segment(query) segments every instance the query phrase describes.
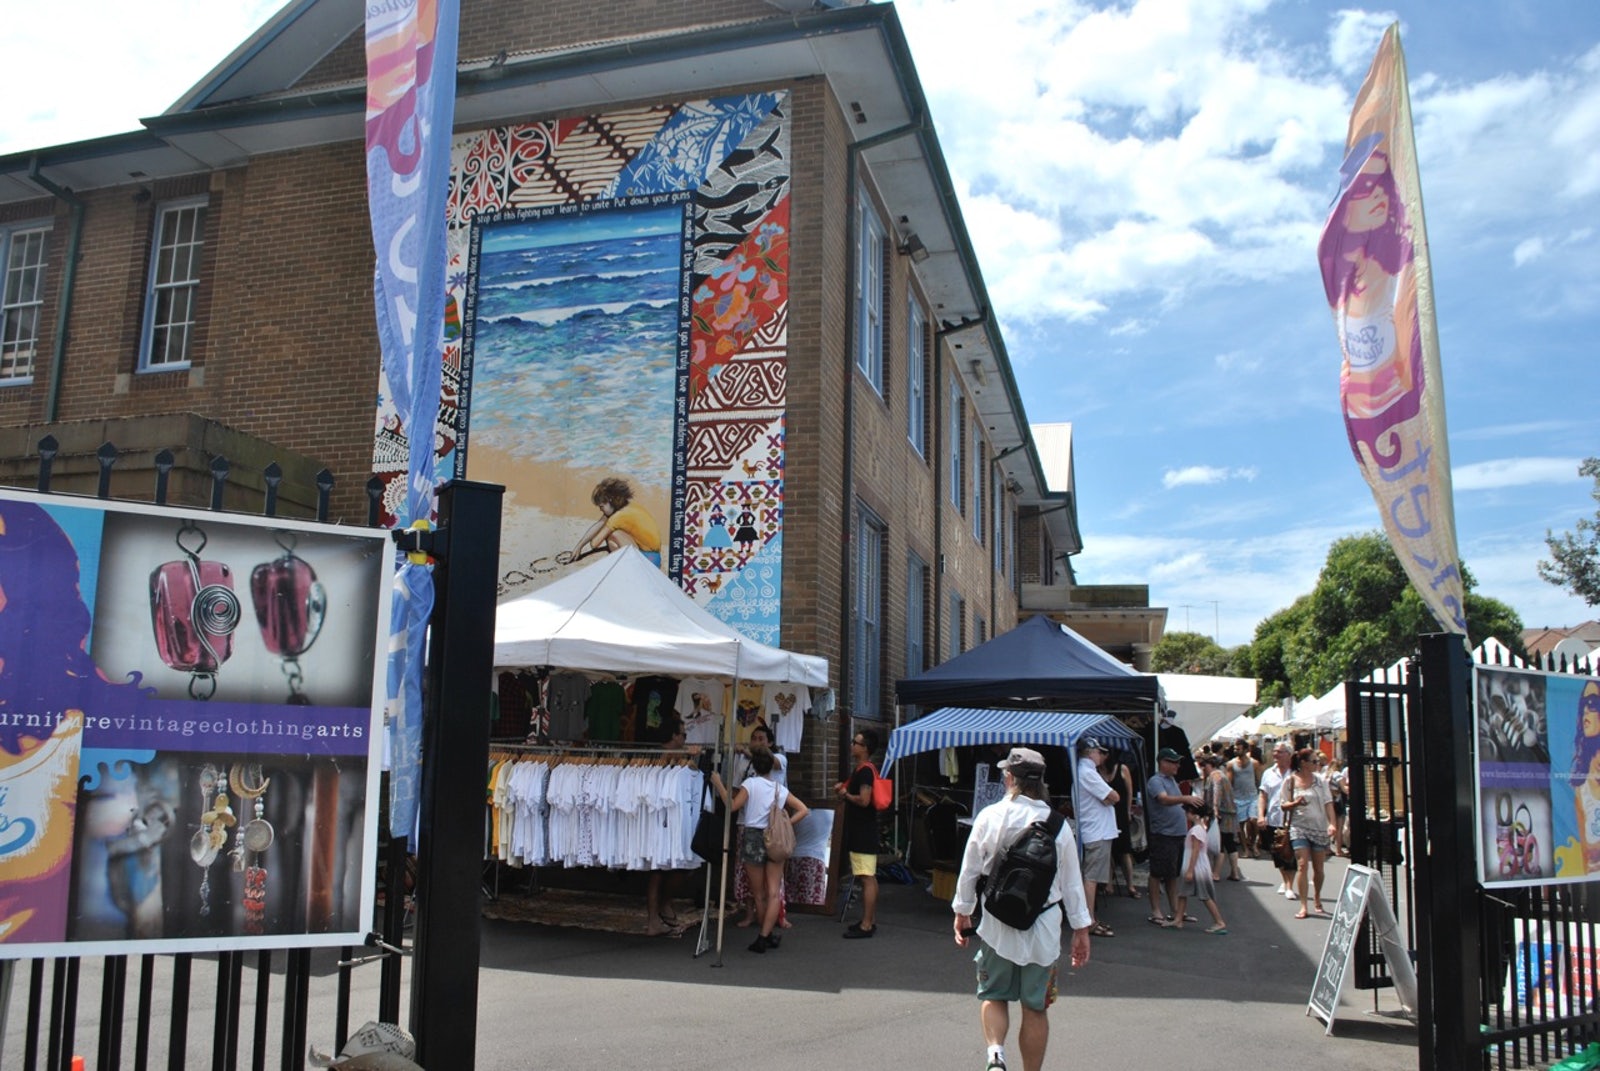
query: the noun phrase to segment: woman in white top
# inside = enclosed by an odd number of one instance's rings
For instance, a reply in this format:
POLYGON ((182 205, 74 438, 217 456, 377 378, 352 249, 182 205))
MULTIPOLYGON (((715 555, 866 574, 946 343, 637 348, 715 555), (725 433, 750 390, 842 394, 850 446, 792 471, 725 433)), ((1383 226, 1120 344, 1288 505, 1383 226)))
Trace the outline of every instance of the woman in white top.
POLYGON ((732 812, 743 812, 743 829, 740 841, 740 855, 761 920, 760 932, 748 948, 750 952, 761 953, 779 946, 780 940, 774 933, 780 901, 778 891, 784 864, 766 859, 765 832, 769 819, 799 822, 810 812, 805 804, 772 778, 775 762, 772 752, 765 747, 753 746, 750 750, 751 775, 730 795, 719 774, 712 772, 712 785, 732 812))

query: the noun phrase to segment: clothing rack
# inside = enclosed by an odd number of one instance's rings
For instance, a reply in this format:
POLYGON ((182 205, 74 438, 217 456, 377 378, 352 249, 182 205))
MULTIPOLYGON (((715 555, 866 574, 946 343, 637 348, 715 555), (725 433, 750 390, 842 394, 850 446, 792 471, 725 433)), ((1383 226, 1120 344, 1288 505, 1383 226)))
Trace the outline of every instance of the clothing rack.
POLYGON ((615 758, 627 760, 637 758, 682 760, 685 764, 692 764, 697 758, 696 754, 683 750, 668 751, 658 746, 648 747, 614 747, 601 744, 589 745, 544 745, 515 742, 499 742, 490 740, 490 757, 507 754, 579 759, 615 758))

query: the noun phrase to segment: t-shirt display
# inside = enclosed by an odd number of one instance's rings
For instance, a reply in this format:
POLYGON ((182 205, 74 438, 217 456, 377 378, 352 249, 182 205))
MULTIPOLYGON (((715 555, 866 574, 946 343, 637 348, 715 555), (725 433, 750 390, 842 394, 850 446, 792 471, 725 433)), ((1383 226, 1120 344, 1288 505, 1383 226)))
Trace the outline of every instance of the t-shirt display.
POLYGON ((683 720, 687 743, 714 746, 720 739, 726 687, 722 682, 707 678, 686 678, 680 682, 676 697, 675 710, 683 720))

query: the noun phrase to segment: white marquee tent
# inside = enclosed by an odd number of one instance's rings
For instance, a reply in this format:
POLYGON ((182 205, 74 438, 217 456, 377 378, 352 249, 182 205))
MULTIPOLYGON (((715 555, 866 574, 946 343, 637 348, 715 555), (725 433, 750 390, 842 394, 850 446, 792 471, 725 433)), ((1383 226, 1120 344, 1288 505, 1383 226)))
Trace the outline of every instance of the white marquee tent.
POLYGON ((1177 714, 1177 724, 1182 727, 1191 741, 1198 742, 1214 739, 1219 727, 1240 716, 1257 703, 1257 682, 1253 678, 1167 673, 1157 673, 1157 677, 1164 694, 1167 707, 1177 714))
POLYGON ((828 664, 825 658, 794 653, 749 639, 701 608, 635 548, 627 547, 537 590, 497 607, 494 664, 498 667, 556 666, 585 671, 719 677, 761 682, 791 682, 817 688, 828 687, 828 664))

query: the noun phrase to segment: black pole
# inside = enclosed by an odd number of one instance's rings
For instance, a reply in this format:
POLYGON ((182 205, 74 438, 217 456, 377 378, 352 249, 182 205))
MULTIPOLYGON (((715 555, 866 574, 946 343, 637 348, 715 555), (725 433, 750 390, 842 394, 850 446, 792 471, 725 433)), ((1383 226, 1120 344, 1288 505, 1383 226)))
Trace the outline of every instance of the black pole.
POLYGON ((417 1062, 424 1067, 474 1068, 479 962, 479 882, 483 841, 483 783, 487 768, 490 730, 490 694, 503 487, 453 480, 440 489, 435 588, 424 700, 415 955, 411 992, 411 1026, 417 1041, 417 1062))
POLYGON ((1416 798, 1421 803, 1419 835, 1414 838, 1412 864, 1418 901, 1419 1071, 1463 1071, 1483 1066, 1483 1044, 1479 1029, 1481 965, 1478 949, 1481 910, 1475 860, 1473 783, 1469 747, 1472 725, 1470 664, 1461 635, 1434 634, 1421 637, 1421 734, 1409 751, 1416 757, 1416 798))

